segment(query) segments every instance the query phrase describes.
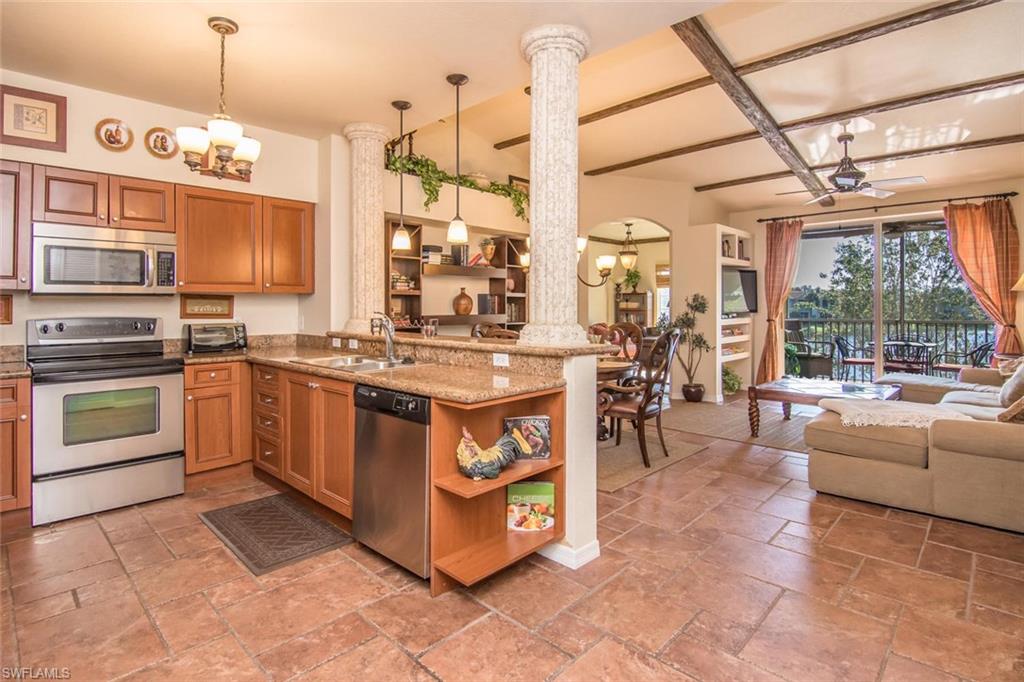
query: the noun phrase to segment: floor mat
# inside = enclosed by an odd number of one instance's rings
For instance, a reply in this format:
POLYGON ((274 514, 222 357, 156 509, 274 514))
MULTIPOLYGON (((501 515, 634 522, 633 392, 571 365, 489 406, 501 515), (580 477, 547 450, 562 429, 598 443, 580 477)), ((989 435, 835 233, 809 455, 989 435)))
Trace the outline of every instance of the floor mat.
POLYGON ((665 457, 652 421, 647 431, 647 441, 648 453, 652 466, 648 468, 644 466, 637 436, 628 423, 623 421, 623 432, 621 445, 616 446, 614 438, 598 443, 597 454, 598 482, 597 487, 600 491, 613 492, 651 474, 662 470, 706 448, 706 446, 684 441, 670 431, 665 430, 665 438, 669 456, 665 457))
POLYGON ((791 420, 783 420, 780 403, 761 401, 759 438, 751 438, 746 401, 737 401, 720 405, 712 403, 689 403, 679 400, 672 400, 672 409, 663 412, 663 424, 665 428, 730 440, 754 443, 760 445, 806 453, 809 449, 803 439, 804 428, 813 416, 820 412, 820 408, 798 405, 793 405, 791 420))
POLYGON ((317 516, 284 493, 200 513, 201 520, 226 544, 254 575, 260 575, 352 542, 352 538, 341 530, 317 516))

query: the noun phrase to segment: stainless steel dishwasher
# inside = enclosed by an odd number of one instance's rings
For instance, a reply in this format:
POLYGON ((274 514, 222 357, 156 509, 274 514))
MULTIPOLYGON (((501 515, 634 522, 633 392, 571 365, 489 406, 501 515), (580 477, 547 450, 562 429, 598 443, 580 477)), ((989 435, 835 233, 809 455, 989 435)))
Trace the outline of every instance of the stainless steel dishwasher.
POLYGON ((429 464, 430 402, 428 398, 359 384, 355 393, 356 410, 353 533, 357 540, 421 577, 428 577, 430 572, 429 535, 429 464))

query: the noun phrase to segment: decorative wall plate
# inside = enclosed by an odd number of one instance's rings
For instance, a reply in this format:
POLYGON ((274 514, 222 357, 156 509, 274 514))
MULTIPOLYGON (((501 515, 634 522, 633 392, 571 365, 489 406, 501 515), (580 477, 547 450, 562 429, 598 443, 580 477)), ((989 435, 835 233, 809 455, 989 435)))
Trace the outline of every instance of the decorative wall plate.
POLYGON ((130 148, 134 140, 134 135, 132 131, 123 121, 113 118, 106 118, 97 123, 95 129, 95 137, 102 146, 110 151, 119 152, 125 151, 130 148))
POLYGON ((147 151, 152 155, 161 159, 169 159, 175 157, 179 149, 174 133, 170 129, 163 127, 153 127, 146 132, 144 139, 144 145, 147 151))

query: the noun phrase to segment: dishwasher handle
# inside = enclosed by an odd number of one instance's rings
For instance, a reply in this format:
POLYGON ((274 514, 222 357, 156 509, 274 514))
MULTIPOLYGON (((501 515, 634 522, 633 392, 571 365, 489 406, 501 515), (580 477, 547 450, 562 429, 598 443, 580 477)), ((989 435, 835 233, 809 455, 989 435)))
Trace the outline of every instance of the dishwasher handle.
POLYGON ((381 414, 426 425, 430 424, 430 399, 423 396, 403 393, 371 386, 357 385, 354 400, 357 409, 381 414))

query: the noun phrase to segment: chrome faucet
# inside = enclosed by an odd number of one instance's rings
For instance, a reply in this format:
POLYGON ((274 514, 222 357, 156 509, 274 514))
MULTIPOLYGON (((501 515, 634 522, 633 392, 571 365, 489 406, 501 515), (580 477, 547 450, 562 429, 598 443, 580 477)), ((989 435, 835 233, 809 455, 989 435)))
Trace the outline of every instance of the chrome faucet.
POLYGON ((371 319, 371 333, 377 334, 378 333, 383 334, 385 338, 385 355, 387 360, 393 362, 399 361, 394 350, 394 339, 395 329, 393 321, 387 316, 380 312, 375 312, 379 317, 371 319))

